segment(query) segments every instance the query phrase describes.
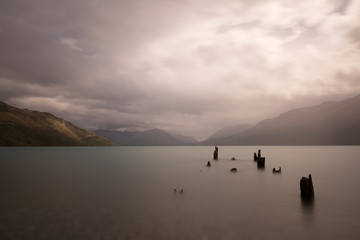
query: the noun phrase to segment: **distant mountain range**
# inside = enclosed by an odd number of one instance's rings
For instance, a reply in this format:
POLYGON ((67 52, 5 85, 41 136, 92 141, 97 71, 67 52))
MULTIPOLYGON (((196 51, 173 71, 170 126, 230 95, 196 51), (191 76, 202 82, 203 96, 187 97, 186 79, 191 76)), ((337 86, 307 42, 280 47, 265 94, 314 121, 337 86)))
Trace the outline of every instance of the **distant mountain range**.
POLYGON ((222 128, 204 141, 198 142, 193 137, 175 136, 159 129, 154 129, 142 132, 111 131, 101 130, 95 131, 98 135, 106 137, 119 145, 360 145, 360 96, 356 96, 339 102, 328 102, 315 106, 302 108, 291 110, 273 118, 264 120, 253 126, 249 124, 245 124, 222 128))
POLYGON ((128 146, 164 146, 187 145, 192 145, 198 142, 195 138, 181 135, 172 135, 163 130, 157 129, 152 129, 150 130, 133 132, 127 131, 122 131, 100 130, 95 130, 94 132, 99 135, 107 138, 119 145, 128 146))
POLYGON ((116 144, 107 139, 100 137, 93 133, 78 127, 69 122, 55 116, 49 113, 16 108, 6 104, 0 101, 0 146, 112 146, 116 144))
POLYGON ((198 142, 194 137, 172 134, 160 129, 153 129, 140 132, 101 130, 95 130, 94 133, 77 127, 69 122, 48 113, 19 109, 0 102, 0 146, 38 146, 105 145, 142 146, 163 146, 186 145, 360 145, 360 95, 338 102, 328 102, 315 106, 291 110, 273 118, 264 120, 254 126, 246 124, 223 128, 212 135, 204 141, 198 142))
POLYGON ((315 106, 295 109, 282 114, 275 118, 263 120, 254 126, 242 132, 221 138, 209 139, 201 143, 204 145, 360 145, 360 95, 338 102, 328 102, 315 106))

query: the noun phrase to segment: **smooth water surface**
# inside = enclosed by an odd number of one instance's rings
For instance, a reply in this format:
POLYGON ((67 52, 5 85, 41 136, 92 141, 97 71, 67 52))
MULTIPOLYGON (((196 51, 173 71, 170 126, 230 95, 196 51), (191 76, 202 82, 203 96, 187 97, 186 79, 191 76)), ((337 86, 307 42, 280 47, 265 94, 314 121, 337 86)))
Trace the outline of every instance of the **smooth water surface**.
POLYGON ((259 147, 223 147, 219 146, 219 161, 212 160, 213 147, 86 147, 0 148, 0 239, 305 239, 360 239, 360 195, 358 186, 360 181, 360 146, 338 147, 262 147, 262 155, 266 157, 265 169, 258 169, 252 155, 259 147), (313 177, 315 196, 314 202, 303 202, 300 197, 299 180, 310 173, 313 177), (272 173, 272 168, 282 167, 281 175, 272 173), (228 170, 237 167, 237 172, 233 173, 228 170), (206 167, 207 160, 211 162, 212 167, 206 167), (183 194, 179 193, 180 189, 184 190, 183 194))

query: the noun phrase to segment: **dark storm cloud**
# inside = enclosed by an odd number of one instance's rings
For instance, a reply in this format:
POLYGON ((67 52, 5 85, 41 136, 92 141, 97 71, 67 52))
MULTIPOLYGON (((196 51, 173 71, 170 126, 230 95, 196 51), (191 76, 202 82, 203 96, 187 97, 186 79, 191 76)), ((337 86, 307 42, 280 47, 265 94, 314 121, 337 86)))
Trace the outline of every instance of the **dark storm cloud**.
POLYGON ((336 6, 334 10, 334 12, 342 14, 344 14, 350 5, 352 1, 353 0, 342 0, 338 1, 333 1, 335 2, 335 6, 336 6), (337 6, 336 4, 337 2, 337 6))
POLYGON ((53 41, 40 33, 35 29, 25 23, 15 23, 8 20, 1 21, 2 28, 0 42, 0 49, 2 56, 0 59, 0 64, 3 77, 8 77, 16 79, 18 81, 31 82, 35 84, 47 85, 62 84, 71 81, 74 77, 77 78, 82 74, 77 70, 85 67, 86 63, 83 62, 83 57, 79 62, 79 56, 75 53, 64 48, 60 43, 53 41))

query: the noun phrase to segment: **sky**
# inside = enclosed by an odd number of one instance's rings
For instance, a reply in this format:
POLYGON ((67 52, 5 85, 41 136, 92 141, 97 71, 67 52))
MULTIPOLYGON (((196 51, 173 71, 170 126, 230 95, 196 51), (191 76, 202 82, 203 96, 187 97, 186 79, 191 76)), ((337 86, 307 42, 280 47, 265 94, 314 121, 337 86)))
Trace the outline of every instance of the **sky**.
POLYGON ((86 129, 141 130, 156 128, 204 139, 223 127, 241 124, 255 124, 264 119, 274 117, 293 108, 315 105, 325 101, 336 101, 360 94, 360 0, 276 0, 105 0, 0 0, 0 100, 17 107, 50 112, 86 129))

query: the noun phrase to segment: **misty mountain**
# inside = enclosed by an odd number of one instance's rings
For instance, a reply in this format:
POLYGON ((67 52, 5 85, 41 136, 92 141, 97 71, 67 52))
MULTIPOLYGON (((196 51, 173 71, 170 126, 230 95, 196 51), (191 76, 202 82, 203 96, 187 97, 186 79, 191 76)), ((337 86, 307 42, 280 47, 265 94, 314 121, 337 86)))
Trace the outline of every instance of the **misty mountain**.
POLYGON ((195 138, 181 135, 174 135, 174 136, 170 134, 165 131, 158 129, 153 129, 140 132, 119 131, 103 130, 95 130, 94 132, 101 136, 108 138, 114 142, 119 145, 130 146, 162 146, 185 145, 190 145, 196 143, 197 141, 195 138))
POLYGON ((193 137, 171 134, 159 129, 155 129, 139 132, 100 130, 92 132, 80 128, 65 120, 48 113, 16 108, 0 102, 0 146, 59 146, 82 145, 110 145, 141 146, 201 145, 360 145, 360 95, 338 102, 326 102, 316 106, 294 109, 273 118, 264 120, 254 126, 246 125, 241 125, 223 128, 209 137, 206 141, 199 143, 193 137))
POLYGON ((360 95, 340 102, 328 102, 315 106, 302 108, 291 110, 274 118, 263 120, 253 127, 239 134, 226 138, 218 139, 212 144, 225 145, 356 145, 360 144, 360 95))
POLYGON ((104 137, 111 140, 112 141, 118 145, 129 145, 129 141, 136 136, 140 134, 140 132, 138 131, 122 131, 104 130, 101 129, 97 130, 93 130, 93 132, 100 136, 104 137))
POLYGON ((193 137, 189 136, 182 135, 178 134, 172 136, 184 144, 189 144, 189 145, 198 143, 198 140, 193 137))
POLYGON ((214 139, 223 138, 229 137, 234 135, 239 134, 252 127, 254 125, 248 124, 243 124, 234 126, 226 127, 225 127, 216 132, 206 139, 205 141, 209 141, 214 139))
POLYGON ((31 111, 31 110, 15 108, 0 101, 0 146, 112 146, 116 144, 105 138, 100 137, 93 133, 84 129, 80 128, 65 120, 46 112, 31 111))

